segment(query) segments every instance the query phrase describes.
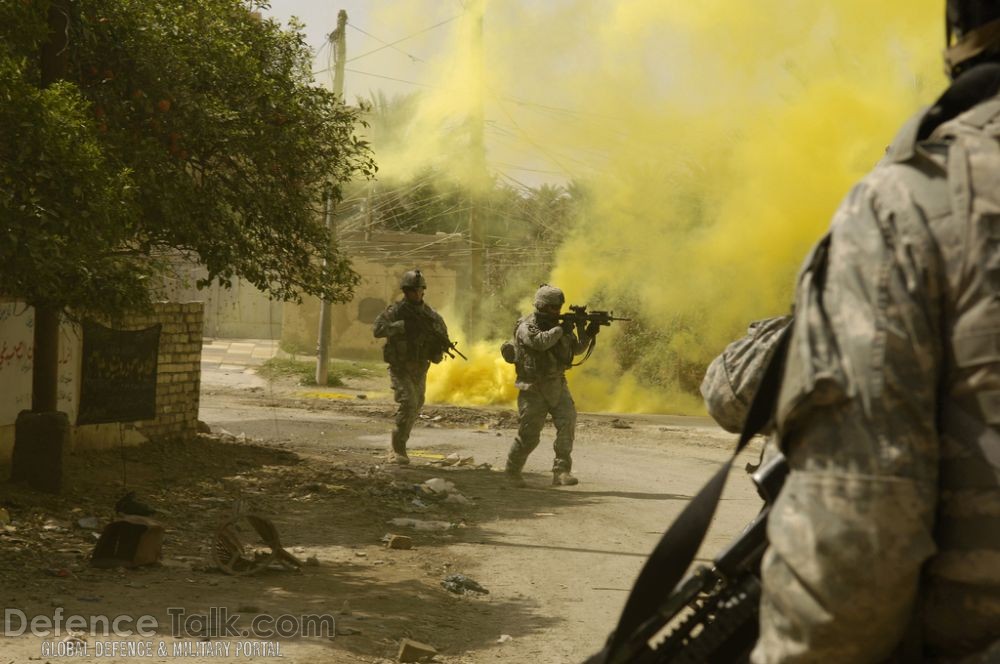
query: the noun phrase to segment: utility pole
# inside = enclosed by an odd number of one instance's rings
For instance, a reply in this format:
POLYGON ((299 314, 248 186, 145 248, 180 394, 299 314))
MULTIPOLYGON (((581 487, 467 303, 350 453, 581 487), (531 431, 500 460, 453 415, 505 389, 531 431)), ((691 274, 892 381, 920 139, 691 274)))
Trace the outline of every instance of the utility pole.
POLYGON ((478 338, 481 325, 481 307, 484 289, 484 262, 483 201, 489 181, 486 168, 484 134, 484 67, 483 44, 484 0, 470 0, 466 6, 471 25, 470 68, 474 78, 472 108, 469 119, 470 183, 472 197, 469 214, 469 230, 471 298, 469 302, 467 330, 471 338, 478 338))
MULTIPOLYGON (((320 306, 319 326, 315 377, 317 385, 326 386, 328 379, 329 350, 331 331, 331 302, 322 299, 320 306)), ((337 28, 329 36, 334 57, 333 92, 343 100, 344 73, 346 56, 346 27, 348 18, 345 10, 339 10, 337 21, 337 28)), ((325 200, 324 211, 326 228, 330 234, 330 242, 334 241, 336 230, 333 219, 333 190, 331 182, 326 184, 325 191, 325 200)))
MULTIPOLYGON (((58 369, 60 308, 44 302, 33 302, 34 311, 31 410, 19 413, 15 425, 15 441, 12 462, 12 480, 25 480, 35 488, 56 493, 61 490, 63 457, 69 437, 69 422, 67 414, 58 412, 58 369)), ((48 11, 48 36, 39 53, 41 85, 45 89, 65 77, 67 66, 69 16, 70 10, 68 0, 51 0, 48 11)))

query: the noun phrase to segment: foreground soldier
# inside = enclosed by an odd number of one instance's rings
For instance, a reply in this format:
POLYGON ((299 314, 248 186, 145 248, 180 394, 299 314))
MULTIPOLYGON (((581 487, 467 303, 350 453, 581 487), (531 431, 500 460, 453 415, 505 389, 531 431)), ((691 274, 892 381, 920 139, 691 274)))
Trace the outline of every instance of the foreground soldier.
POLYGON ((509 451, 505 471, 510 484, 517 487, 526 486, 521 474, 528 456, 539 445, 541 431, 548 415, 552 415, 556 431, 554 446, 553 485, 575 485, 579 480, 571 474, 572 462, 571 454, 575 435, 576 410, 564 373, 573 363, 574 356, 584 352, 599 330, 599 323, 590 323, 576 335, 571 322, 560 323, 559 317, 565 300, 562 290, 543 284, 535 294, 534 303, 535 311, 517 322, 514 334, 516 381, 515 386, 519 389, 518 402, 519 422, 518 433, 509 451))
POLYGON ((830 230, 800 271, 790 345, 777 410, 777 427, 792 470, 771 513, 768 530, 770 547, 764 559, 759 640, 751 658, 755 663, 794 662, 959 661, 998 661, 1000 653, 984 654, 1000 635, 1000 288, 1000 0, 948 0, 949 49, 946 54, 953 85, 934 106, 907 124, 874 171, 852 190, 836 214, 830 230))
POLYGON ((426 388, 426 377, 430 364, 440 362, 449 345, 447 328, 442 317, 423 301, 426 282, 420 271, 415 269, 404 273, 400 286, 404 294, 404 298, 388 306, 374 321, 374 337, 387 339, 382 354, 387 365, 395 400, 398 405, 391 440, 390 460, 399 465, 409 464, 406 446, 412 428, 424 403, 426 388))

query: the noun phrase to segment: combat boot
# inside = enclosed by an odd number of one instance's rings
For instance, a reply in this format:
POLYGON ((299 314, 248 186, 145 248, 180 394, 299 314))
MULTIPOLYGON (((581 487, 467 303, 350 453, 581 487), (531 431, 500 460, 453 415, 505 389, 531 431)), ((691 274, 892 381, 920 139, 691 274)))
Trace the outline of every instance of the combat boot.
POLYGON ((552 482, 553 486, 571 486, 579 484, 579 480, 568 471, 555 471, 553 474, 553 480, 552 482))
POLYGON ((525 488, 527 485, 520 472, 518 471, 505 471, 505 475, 508 485, 514 488, 525 488))

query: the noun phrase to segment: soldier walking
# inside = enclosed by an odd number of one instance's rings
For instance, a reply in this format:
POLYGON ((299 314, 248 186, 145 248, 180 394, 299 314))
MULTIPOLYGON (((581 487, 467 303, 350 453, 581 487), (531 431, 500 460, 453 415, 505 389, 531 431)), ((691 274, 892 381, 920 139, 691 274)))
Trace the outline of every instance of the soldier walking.
POLYGON ((387 364, 395 401, 398 405, 391 440, 390 460, 398 465, 406 465, 410 463, 406 448, 410 433, 425 400, 426 376, 431 363, 440 363, 449 344, 447 327, 442 317, 423 301, 427 282, 418 268, 405 272, 400 283, 404 298, 389 305, 375 320, 373 333, 376 338, 386 338, 382 356, 387 364))

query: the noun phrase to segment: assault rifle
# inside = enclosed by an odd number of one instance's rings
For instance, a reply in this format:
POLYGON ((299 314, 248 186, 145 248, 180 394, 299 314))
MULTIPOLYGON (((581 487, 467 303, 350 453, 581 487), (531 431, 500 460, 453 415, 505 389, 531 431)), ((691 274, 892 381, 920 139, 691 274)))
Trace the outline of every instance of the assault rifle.
POLYGON ((423 308, 403 307, 402 312, 402 318, 407 321, 407 333, 417 335, 426 334, 432 338, 438 350, 454 360, 456 355, 467 361, 469 360, 462 352, 457 349, 457 342, 451 341, 446 332, 439 326, 437 321, 428 313, 423 308))
POLYGON ((589 323, 596 323, 602 326, 610 326, 612 321, 631 321, 631 318, 625 318, 615 317, 612 312, 599 310, 587 311, 587 305, 569 305, 569 312, 560 314, 559 319, 562 322, 571 322, 581 327, 589 323))
POLYGON ((766 528, 769 511, 788 474, 787 462, 781 454, 777 454, 750 476, 767 504, 735 540, 708 565, 699 566, 683 580, 663 602, 655 615, 640 626, 612 658, 603 660, 604 664, 723 663, 727 664, 748 662, 750 653, 758 637, 758 619, 761 590, 760 581, 760 563, 767 545, 766 528))

